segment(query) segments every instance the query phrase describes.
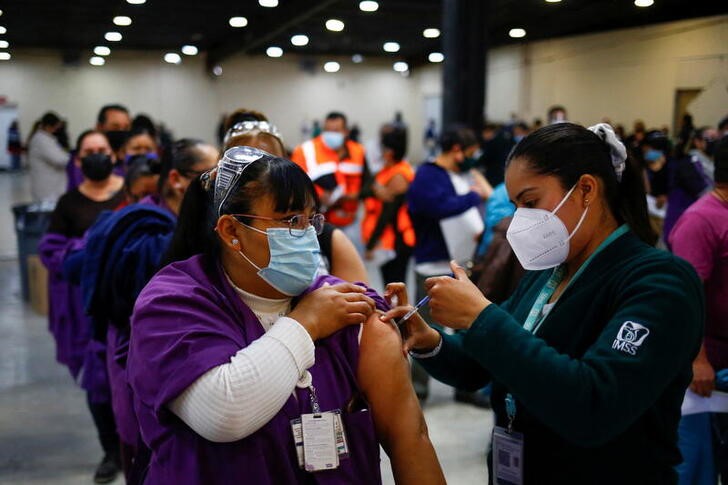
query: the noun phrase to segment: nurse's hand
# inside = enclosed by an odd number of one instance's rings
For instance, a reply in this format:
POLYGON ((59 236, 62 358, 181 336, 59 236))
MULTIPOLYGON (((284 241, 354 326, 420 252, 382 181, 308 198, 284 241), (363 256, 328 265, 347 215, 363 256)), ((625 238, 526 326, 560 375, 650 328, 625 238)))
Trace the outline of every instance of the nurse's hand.
POLYGON ((365 322, 376 310, 375 302, 369 297, 365 295, 365 288, 351 283, 342 283, 334 285, 325 285, 303 297, 289 314, 290 318, 294 319, 306 329, 313 340, 322 339, 349 325, 357 325, 365 322))
POLYGON ((404 283, 391 283, 386 286, 384 296, 385 300, 391 305, 395 304, 397 305, 380 317, 381 322, 398 324, 404 340, 403 350, 407 352, 411 350, 426 351, 435 348, 439 342, 440 338, 439 333, 430 327, 421 317, 417 312, 405 322, 400 323, 400 319, 405 315, 413 308, 409 303, 406 287, 404 283))
POLYGON ((425 283, 425 287, 431 299, 429 303, 431 316, 437 322, 444 326, 458 330, 469 328, 480 313, 491 303, 469 279, 464 269, 453 260, 450 264, 454 277, 445 276, 428 278, 425 283))

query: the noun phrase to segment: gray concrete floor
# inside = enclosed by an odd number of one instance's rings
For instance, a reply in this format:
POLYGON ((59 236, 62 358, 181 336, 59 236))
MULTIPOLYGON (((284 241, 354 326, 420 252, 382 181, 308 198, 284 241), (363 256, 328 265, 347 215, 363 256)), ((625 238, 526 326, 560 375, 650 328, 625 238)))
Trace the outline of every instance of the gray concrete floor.
MULTIPOLYGON (((101 452, 83 394, 64 367, 56 363, 54 344, 48 331, 46 318, 38 315, 21 298, 15 235, 11 205, 29 201, 28 179, 26 174, 0 173, 0 484, 50 484, 67 485, 90 484, 95 466, 101 458, 101 452)), ((424 409, 429 431, 449 483, 460 485, 488 483, 484 454, 492 426, 492 412, 452 402, 453 389, 439 383, 431 382, 431 395, 424 409)), ((385 484, 393 483, 387 458, 383 453, 382 468, 385 484)), ((376 268, 369 268, 373 287, 382 288, 376 268)), ((115 483, 124 483, 120 478, 115 483)))

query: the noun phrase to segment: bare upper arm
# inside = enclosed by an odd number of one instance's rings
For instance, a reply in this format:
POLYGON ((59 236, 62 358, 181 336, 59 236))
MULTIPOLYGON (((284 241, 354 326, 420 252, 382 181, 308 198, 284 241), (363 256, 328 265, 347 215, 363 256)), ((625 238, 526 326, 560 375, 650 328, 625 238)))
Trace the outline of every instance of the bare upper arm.
POLYGON ((396 196, 407 192, 409 186, 409 182, 407 180, 404 175, 398 173, 391 178, 387 184, 386 187, 389 192, 392 196, 396 196))
POLYGON ((332 236, 331 274, 345 281, 352 282, 359 282, 368 283, 368 277, 366 269, 362 260, 354 245, 344 233, 339 229, 334 229, 332 236))
POLYGON ((364 325, 360 345, 360 356, 358 370, 358 382, 370 406, 378 435, 384 444, 398 434, 410 432, 414 434, 421 432, 424 422, 420 406, 411 383, 409 363, 402 349, 402 343, 398 330, 390 324, 379 321, 379 314, 374 314, 364 325))

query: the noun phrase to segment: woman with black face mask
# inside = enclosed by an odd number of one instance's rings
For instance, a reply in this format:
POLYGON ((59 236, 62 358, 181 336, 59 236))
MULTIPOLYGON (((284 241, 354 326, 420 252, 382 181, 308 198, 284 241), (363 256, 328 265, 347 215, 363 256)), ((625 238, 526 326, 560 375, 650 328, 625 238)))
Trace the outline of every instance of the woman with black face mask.
POLYGON ((49 228, 39 245, 41 258, 49 273, 49 328, 56 341, 56 353, 58 362, 67 366, 74 380, 78 380, 87 393, 87 400, 105 455, 96 472, 95 479, 96 483, 105 483, 114 479, 119 469, 119 442, 111 406, 109 388, 103 356, 92 344, 90 322, 84 311, 79 287, 66 280, 63 273, 63 264, 69 253, 81 245, 84 234, 102 211, 115 209, 124 199, 123 178, 112 173, 114 162, 111 147, 105 134, 90 129, 80 135, 77 142, 75 164, 83 171, 83 180, 80 185, 61 196, 51 217, 49 228))

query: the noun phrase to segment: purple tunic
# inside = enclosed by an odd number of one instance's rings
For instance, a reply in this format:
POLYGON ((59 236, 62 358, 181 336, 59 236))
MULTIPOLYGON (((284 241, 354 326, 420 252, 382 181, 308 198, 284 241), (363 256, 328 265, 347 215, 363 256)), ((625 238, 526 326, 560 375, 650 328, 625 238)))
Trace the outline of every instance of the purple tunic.
MULTIPOLYGON (((121 440, 128 446, 135 448, 138 443, 139 427, 133 405, 133 394, 129 385, 126 367, 129 347, 129 335, 125 332, 119 330, 115 325, 109 325, 107 332, 107 358, 106 362, 111 390, 111 400, 118 431, 121 440)), ((142 199, 138 204, 146 204, 168 210, 172 215, 176 216, 167 205, 162 198, 156 195, 151 195, 142 199)))
POLYGON ((91 338, 92 323, 84 310, 81 288, 63 279, 62 274, 63 263, 68 254, 85 247, 85 240, 81 238, 69 238, 61 234, 47 233, 39 242, 39 251, 41 260, 48 270, 49 310, 49 329, 56 341, 57 361, 67 366, 75 381, 81 373, 81 387, 87 391, 90 401, 94 403, 102 403, 109 402, 111 398, 106 367, 105 344, 91 338))
POLYGON ((62 278, 62 268, 66 255, 82 246, 82 240, 78 238, 69 238, 60 234, 48 233, 41 240, 38 247, 41 260, 48 271, 49 329, 56 342, 56 360, 60 363, 67 366, 73 378, 77 379, 84 362, 85 354, 90 337, 91 324, 84 313, 83 308, 80 288, 68 282, 62 278))
MULTIPOLYGON (((379 449, 370 410, 343 414, 351 456, 342 460, 338 470, 309 473, 299 470, 289 420, 311 411, 308 390, 296 389, 296 398, 291 396, 280 411, 263 427, 248 437, 233 443, 213 443, 202 438, 165 407, 206 371, 225 363, 242 348, 264 335, 263 327, 251 311, 239 298, 218 266, 212 273, 206 268, 200 255, 169 265, 155 275, 138 297, 132 321, 132 335, 127 369, 143 440, 152 451, 151 461, 144 484, 216 484, 249 483, 258 485, 308 483, 335 484, 375 484, 381 482, 379 467, 379 449)), ((359 353, 358 325, 340 331, 328 338, 315 342, 315 366, 310 369, 322 410, 345 409, 347 403, 358 391, 356 379, 359 353)), ((335 283, 341 281, 330 276, 318 277, 310 291, 326 283, 335 283)), ((386 304, 371 290, 367 292, 383 310, 386 304)))

